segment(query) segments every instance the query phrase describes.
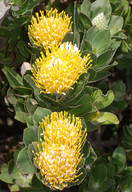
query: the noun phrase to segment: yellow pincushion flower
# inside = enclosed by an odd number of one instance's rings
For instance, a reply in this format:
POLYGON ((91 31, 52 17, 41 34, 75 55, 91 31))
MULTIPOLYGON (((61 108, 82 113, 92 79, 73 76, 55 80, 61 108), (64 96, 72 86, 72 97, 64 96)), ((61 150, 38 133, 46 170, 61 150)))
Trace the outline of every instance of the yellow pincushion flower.
POLYGON ((39 13, 36 13, 36 17, 33 16, 32 18, 31 25, 29 25, 29 32, 28 34, 30 38, 36 46, 41 47, 49 47, 49 48, 53 45, 58 46, 56 45, 60 45, 62 40, 67 32, 69 32, 71 28, 71 19, 68 15, 67 16, 63 10, 61 13, 58 13, 58 11, 56 8, 55 10, 51 9, 51 10, 46 12, 46 14, 45 16, 43 11, 40 11, 40 15, 39 17, 39 13))
POLYGON ((37 65, 32 68, 32 71, 36 85, 40 88, 42 92, 47 93, 56 94, 56 93, 60 94, 64 94, 76 83, 79 78, 81 74, 86 73, 89 67, 91 62, 90 58, 90 54, 86 55, 82 59, 81 54, 76 45, 74 46, 70 43, 66 42, 68 43, 63 43, 59 48, 55 49, 55 47, 50 53, 47 49, 46 56, 42 53, 41 52, 41 57, 37 59, 35 64, 37 65))
POLYGON ((66 112, 55 112, 50 115, 46 116, 44 121, 40 124, 42 128, 44 137, 44 138, 43 142, 41 139, 41 146, 38 145, 39 153, 35 153, 33 152, 35 157, 35 161, 37 165, 41 175, 46 185, 53 189, 62 189, 66 187, 70 182, 76 182, 81 173, 80 174, 78 173, 80 169, 78 167, 79 163, 81 160, 83 155, 81 155, 81 148, 83 143, 86 138, 86 128, 82 133, 82 126, 81 121, 82 120, 77 117, 75 118, 73 114, 72 116, 66 112))

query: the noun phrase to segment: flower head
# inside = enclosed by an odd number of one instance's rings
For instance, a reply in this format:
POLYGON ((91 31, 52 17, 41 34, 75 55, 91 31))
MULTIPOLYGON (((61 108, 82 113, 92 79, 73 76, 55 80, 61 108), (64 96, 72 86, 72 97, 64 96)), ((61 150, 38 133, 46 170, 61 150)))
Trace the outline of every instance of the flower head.
POLYGON ((40 11, 40 17, 38 12, 37 14, 36 12, 36 17, 33 16, 32 18, 31 25, 29 25, 29 33, 28 33, 30 38, 36 46, 41 47, 46 47, 46 46, 50 48, 53 45, 58 46, 56 45, 60 45, 62 40, 66 33, 70 31, 71 27, 71 23, 70 21, 71 19, 68 15, 67 16, 63 10, 60 14, 57 9, 54 10, 52 8, 51 10, 46 12, 46 14, 45 16, 43 11, 40 11))
POLYGON ((50 93, 52 94, 56 93, 60 94, 64 94, 76 83, 79 78, 81 74, 86 73, 88 69, 90 66, 91 61, 90 59, 90 55, 85 56, 82 58, 80 53, 76 45, 74 46, 70 43, 63 43, 59 48, 55 49, 53 49, 50 53, 47 49, 46 56, 42 53, 41 52, 41 57, 36 60, 36 66, 32 67, 32 71, 36 85, 40 88, 42 92, 46 93, 50 93))
POLYGON ((98 14, 92 21, 92 24, 96 26, 99 30, 104 30, 108 28, 108 24, 105 16, 104 13, 102 13, 98 14))
POLYGON ((66 187, 70 182, 76 182, 78 177, 81 175, 77 173, 80 171, 79 170, 78 166, 80 161, 81 161, 83 155, 81 155, 81 148, 83 143, 86 138, 86 128, 82 133, 82 128, 81 119, 78 118, 73 115, 72 116, 66 112, 55 112, 50 115, 46 116, 44 121, 40 124, 42 128, 44 137, 43 142, 41 139, 41 145, 42 146, 38 145, 39 153, 35 153, 33 152, 35 157, 35 161, 42 177, 45 182, 45 185, 47 185, 53 189, 62 189, 66 187))

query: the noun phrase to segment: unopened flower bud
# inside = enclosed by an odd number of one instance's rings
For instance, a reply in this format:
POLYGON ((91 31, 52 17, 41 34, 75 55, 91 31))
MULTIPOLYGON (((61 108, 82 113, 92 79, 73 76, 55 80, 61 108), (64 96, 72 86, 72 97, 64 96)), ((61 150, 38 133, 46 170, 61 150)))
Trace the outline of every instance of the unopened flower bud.
POLYGON ((92 24, 98 28, 99 30, 103 30, 107 29, 108 25, 107 26, 107 21, 105 16, 104 13, 102 13, 98 14, 92 21, 92 24))

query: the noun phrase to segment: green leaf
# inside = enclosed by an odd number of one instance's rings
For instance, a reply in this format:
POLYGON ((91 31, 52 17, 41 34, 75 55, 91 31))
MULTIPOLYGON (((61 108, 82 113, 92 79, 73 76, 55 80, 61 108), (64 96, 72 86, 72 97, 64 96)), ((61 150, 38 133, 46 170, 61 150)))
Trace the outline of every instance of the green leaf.
POLYGON ((74 37, 72 32, 70 33, 66 33, 66 34, 63 39, 62 42, 63 44, 65 42, 69 42, 73 43, 73 37, 74 37))
MULTIPOLYGON (((97 119, 98 119, 99 115, 100 117, 100 112, 96 110, 97 111, 93 112, 85 113, 85 115, 83 115, 83 118, 87 121, 93 121, 97 119)), ((91 130, 92 126, 90 126, 90 130, 88 126, 87 130, 88 132, 93 130, 93 129, 91 130)), ((96 128, 94 126, 94 130, 95 129, 99 127, 96 126, 96 128)))
POLYGON ((29 127, 34 125, 33 122, 33 117, 32 116, 28 116, 26 120, 27 126, 29 127))
POLYGON ((130 126, 125 125, 123 128, 123 135, 125 138, 126 139, 131 142, 132 136, 132 124, 128 125, 130 126))
POLYGON ((24 98, 28 96, 28 98, 31 94, 32 96, 32 89, 30 88, 19 86, 18 86, 14 88, 14 91, 16 91, 16 94, 14 94, 20 97, 24 97, 24 98))
POLYGON ((79 26, 80 30, 84 31, 85 29, 88 30, 91 26, 92 28, 92 24, 90 20, 87 15, 81 12, 80 11, 78 18, 79 16, 79 26))
POLYGON ((38 139, 38 127, 34 126, 30 127, 29 127, 25 129, 24 130, 23 139, 25 146, 27 146, 34 141, 37 141, 38 139))
POLYGON ((122 163, 123 167, 125 167, 126 161, 126 155, 125 151, 123 147, 120 146, 118 147, 114 150, 114 152, 112 156, 113 157, 116 159, 117 159, 122 163))
POLYGON ((93 39, 92 44, 93 48, 93 52, 97 55, 100 55, 101 54, 109 47, 111 40, 110 32, 107 30, 103 30, 105 31, 99 31, 101 32, 97 33, 93 39))
MULTIPOLYGON (((35 148, 33 144, 36 143, 38 144, 38 142, 33 142, 33 143, 28 145, 27 153, 29 158, 33 165, 34 163, 34 156, 33 151, 36 152, 38 152, 38 148, 37 147, 35 148)), ((36 146, 37 146, 37 145, 36 144, 36 146)))
POLYGON ((24 101, 25 100, 21 98, 19 99, 18 99, 15 107, 16 111, 20 111, 25 112, 24 101))
POLYGON ((8 173, 4 173, 0 174, 0 180, 6 183, 11 184, 13 183, 13 180, 8 173))
POLYGON ((88 171, 89 171, 90 167, 95 161, 97 158, 97 156, 92 147, 90 145, 90 153, 86 160, 85 164, 88 171))
POLYGON ((77 7, 77 3, 75 0, 74 5, 74 9, 73 22, 73 30, 74 34, 73 32, 74 36, 73 43, 74 44, 78 45, 76 46, 79 47, 80 35, 79 37, 78 26, 78 16, 77 7))
MULTIPOLYGON (((92 60, 91 65, 92 63, 92 68, 96 63, 97 58, 95 54, 88 50, 84 50, 83 52, 82 50, 82 56, 89 54, 90 54, 90 59, 92 60)), ((89 48, 89 47, 88 46, 88 48, 89 48)), ((90 67, 90 69, 91 69, 91 68, 90 67)), ((89 70, 88 71, 89 73, 89 70)))
POLYGON ((105 164, 105 165, 107 169, 107 176, 108 178, 116 176, 115 175, 115 170, 113 165, 109 163, 105 164))
POLYGON ((54 95, 48 95, 41 93, 39 95, 39 100, 40 98, 43 102, 44 100, 47 105, 47 108, 50 108, 51 106, 51 110, 53 105, 56 109, 56 110, 60 108, 61 107, 63 106, 61 104, 58 99, 57 101, 54 95))
POLYGON ((94 78, 95 80, 96 75, 96 71, 91 67, 90 68, 88 71, 89 75, 90 75, 88 83, 89 82, 90 83, 94 78))
POLYGON ((8 164, 4 163, 1 167, 1 173, 7 173, 8 171, 8 164))
POLYGON ((108 50, 106 51, 97 58, 97 62, 96 63, 93 67, 96 71, 99 71, 103 69, 109 64, 113 57, 115 53, 115 50, 108 50))
POLYGON ((52 113, 51 112, 49 109, 38 107, 34 113, 33 115, 33 119, 34 125, 35 125, 39 126, 39 122, 42 122, 42 119, 44 119, 44 117, 52 113))
POLYGON ((96 90, 92 92, 90 96, 92 103, 96 103, 101 97, 102 95, 102 91, 98 89, 96 89, 96 90))
POLYGON ((80 7, 79 6, 80 12, 81 12, 88 16, 89 18, 90 14, 91 4, 89 0, 84 0, 80 7))
POLYGON ((111 185, 112 187, 115 183, 116 182, 112 179, 109 179, 102 183, 97 183, 94 178, 92 174, 90 176, 88 187, 90 190, 87 192, 92 192, 90 191, 95 192, 93 191, 101 192, 105 192, 108 191, 106 190, 111 191, 111 185))
POLYGON ((103 183, 106 178, 107 174, 107 170, 104 164, 100 164, 96 166, 94 170, 93 177, 94 175, 95 182, 99 183, 99 185, 103 183))
POLYGON ((34 82, 33 79, 33 77, 31 75, 27 74, 24 76, 24 79, 29 86, 33 89, 36 94, 39 94, 40 93, 40 89, 38 88, 37 87, 34 82))
POLYGON ((111 113, 107 112, 100 112, 100 114, 99 118, 92 122, 95 122, 93 123, 104 124, 119 124, 119 121, 115 115, 111 113))
POLYGON ((2 53, 0 53, 0 64, 3 65, 8 65, 12 63, 12 61, 11 57, 5 57, 5 54, 4 57, 2 53))
POLYGON ((23 85, 23 81, 21 76, 15 72, 12 68, 6 67, 2 69, 4 70, 3 71, 8 80, 9 83, 12 88, 14 88, 18 86, 22 86, 23 85))
POLYGON ((85 39, 86 39, 92 44, 94 38, 99 32, 96 26, 92 27, 85 33, 85 39))
MULTIPOLYGON (((37 179, 36 175, 34 175, 32 180, 31 187, 32 185, 32 189, 33 187, 35 191, 34 192, 37 190, 41 189, 41 191, 39 192, 42 192, 43 190, 43 185, 40 181, 40 180, 37 179)), ((47 192, 47 191, 43 191, 45 192, 47 192)))
POLYGON ((73 109, 69 110, 69 113, 74 114, 77 116, 83 114, 83 113, 91 111, 92 107, 92 106, 89 95, 87 94, 85 94, 78 102, 76 107, 73 109))
POLYGON ((17 192, 21 190, 20 189, 18 185, 15 184, 10 187, 10 191, 14 192, 17 191, 17 192))
POLYGON ((114 95, 112 91, 110 91, 112 90, 108 91, 106 95, 101 94, 101 97, 96 100, 95 100, 93 104, 98 108, 96 109, 101 109, 106 107, 110 105, 113 101, 114 99, 114 95))
MULTIPOLYGON (((88 132, 91 132, 99 128, 99 124, 94 124, 93 121, 90 121, 90 122, 86 120, 84 121, 86 121, 87 129, 88 132)), ((99 114, 97 117, 97 118, 95 116, 94 120, 97 119, 98 118, 99 114)))
POLYGON ((11 178, 13 178, 13 180, 18 178, 23 176, 22 175, 22 174, 16 165, 16 161, 15 161, 12 159, 9 163, 9 167, 8 171, 11 178))
POLYGON ((13 182, 13 180, 10 176, 8 172, 8 165, 7 164, 3 164, 1 168, 0 180, 9 184, 12 184, 13 182))
POLYGON ((127 36, 122 32, 120 32, 120 33, 112 37, 115 38, 118 40, 128 39, 127 38, 127 36))
POLYGON ((35 111, 38 105, 37 101, 36 100, 31 98, 27 98, 25 102, 25 106, 30 115, 34 115, 33 114, 35 111))
POLYGON ((15 119, 16 119, 24 123, 25 123, 27 119, 28 113, 27 114, 25 110, 24 106, 25 108, 24 104, 24 100, 22 99, 18 99, 15 107, 15 113, 16 111, 15 115, 15 119))
POLYGON ((106 78, 107 77, 111 75, 111 74, 108 70, 107 72, 105 68, 104 70, 97 72, 95 78, 90 82, 95 82, 106 78))
POLYGON ((83 158, 87 158, 89 156, 90 152, 90 144, 86 139, 86 141, 82 148, 82 153, 83 155, 84 153, 83 158))
POLYGON ((109 162, 114 166, 115 170, 116 173, 120 172, 124 170, 124 167, 120 160, 113 157, 109 157, 109 162))
MULTIPOLYGON (((18 28, 20 28, 24 25, 25 25, 30 21, 31 17, 32 16, 26 15, 23 16, 19 18, 15 18, 11 23, 10 21, 10 25, 8 27, 9 30, 18 30, 18 28)), ((16 33, 16 31, 13 32, 16 33)))
POLYGON ((30 1, 26 0, 19 6, 19 10, 15 12, 15 14, 22 15, 23 15, 29 12, 30 11, 31 12, 35 6, 39 5, 40 1, 41 0, 34 0, 30 1))
POLYGON ((10 37, 10 30, 9 32, 8 27, 1 27, 0 30, 0 36, 3 37, 7 37, 5 38, 10 37))
POLYGON ((13 3, 18 6, 19 6, 25 1, 23 0, 14 0, 14 2, 13 3))
MULTIPOLYGON (((96 87, 90 86, 86 86, 85 89, 86 93, 89 93, 87 94, 91 95, 93 95, 91 94, 99 89, 96 87)), ((99 95, 100 95, 100 94, 99 93, 99 95)))
POLYGON ((25 45, 24 41, 20 41, 17 43, 17 47, 22 55, 25 57, 29 57, 30 56, 27 49, 26 48, 26 43, 25 45))
POLYGON ((33 174, 35 171, 35 169, 31 163, 28 156, 26 147, 22 149, 19 153, 17 157, 17 165, 19 169, 20 169, 22 173, 27 174, 33 174))
POLYGON ((111 88, 114 93, 115 97, 115 101, 119 101, 122 100, 123 94, 125 93, 126 89, 126 87, 122 80, 118 80, 112 84, 111 88))
POLYGON ((109 0, 98 0, 94 1, 91 5, 91 19, 92 19, 98 15, 99 14, 103 12, 107 20, 109 21, 111 14, 111 10, 112 12, 111 7, 109 0))
POLYGON ((120 183, 121 190, 125 192, 131 192, 132 188, 132 177, 125 177, 127 178, 123 178, 120 183))
POLYGON ((17 185, 23 188, 24 187, 25 188, 26 187, 30 187, 30 184, 32 180, 33 175, 31 174, 27 175, 21 175, 20 177, 16 178, 15 182, 16 182, 17 185))
POLYGON ((87 50, 92 51, 92 46, 87 39, 83 39, 81 45, 80 49, 82 50, 80 51, 84 51, 87 50))
POLYGON ((109 27, 111 35, 113 35, 120 31, 122 29, 123 25, 123 18, 120 16, 112 15, 109 25, 109 27))
POLYGON ((18 111, 17 111, 16 110, 15 119, 23 123, 26 123, 27 117, 27 113, 18 111))
POLYGON ((14 90, 10 87, 7 92, 7 98, 9 102, 13 105, 16 105, 17 101, 17 96, 16 98, 14 90))
POLYGON ((65 104, 70 105, 71 102, 71 104, 75 102, 73 101, 81 94, 84 89, 86 83, 84 79, 83 81, 81 80, 74 85, 74 89, 69 91, 66 95, 66 96, 63 97, 65 98, 61 98, 60 101, 61 103, 61 101, 65 103, 63 104, 67 103, 65 104))
POLYGON ((34 92, 35 96, 36 101, 37 99, 38 105, 39 106, 40 106, 44 108, 51 108, 51 103, 50 103, 47 101, 46 100, 44 94, 43 96, 43 92, 42 94, 37 92, 34 92))

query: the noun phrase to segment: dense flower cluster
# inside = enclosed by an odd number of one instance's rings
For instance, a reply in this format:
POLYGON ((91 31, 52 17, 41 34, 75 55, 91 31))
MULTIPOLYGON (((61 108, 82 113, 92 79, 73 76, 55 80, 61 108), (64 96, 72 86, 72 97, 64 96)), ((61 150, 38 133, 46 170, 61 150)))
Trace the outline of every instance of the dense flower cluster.
POLYGON ((98 14, 92 21, 92 24, 96 26, 99 30, 106 30, 108 28, 108 24, 105 16, 104 13, 102 13, 98 14))
MULTIPOLYGON (((65 94, 77 81, 82 74, 86 73, 91 64, 90 54, 83 57, 82 56, 77 46, 72 44, 68 42, 61 44, 63 38, 65 34, 69 31, 71 27, 70 18, 62 11, 59 15, 56 9, 47 12, 45 17, 43 12, 40 12, 40 16, 36 14, 37 18, 33 17, 31 25, 29 27, 29 36, 35 45, 39 47, 44 47, 45 52, 41 52, 41 56, 37 58, 35 63, 32 68, 32 72, 34 81, 36 85, 40 88, 41 92, 49 94, 65 94)), ((43 131, 43 139, 40 140, 41 144, 38 145, 38 152, 37 153, 33 151, 35 159, 35 163, 40 171, 44 184, 53 189, 62 189, 68 186, 68 183, 76 182, 81 173, 78 172, 80 171, 79 164, 83 156, 81 153, 82 144, 86 138, 86 129, 82 131, 81 119, 65 112, 55 112, 46 117, 40 124, 43 131)))
POLYGON ((36 64, 32 69, 32 71, 36 85, 40 88, 42 92, 47 93, 55 94, 56 93, 60 94, 64 94, 76 83, 79 78, 81 74, 86 73, 91 64, 90 54, 86 55, 82 59, 81 54, 76 45, 73 46, 71 43, 63 43, 60 47, 56 49, 56 48, 51 51, 53 52, 49 52, 49 50, 46 51, 46 55, 42 53, 41 52, 41 57, 37 59, 35 64, 36 64))
POLYGON ((71 19, 68 15, 67 16, 63 10, 61 13, 58 13, 58 11, 56 8, 55 10, 51 9, 51 10, 46 12, 46 14, 45 16, 43 11, 40 11, 40 16, 39 13, 36 13, 36 17, 33 16, 32 18, 31 25, 29 25, 29 33, 28 33, 31 40, 34 44, 35 45, 39 47, 49 47, 49 48, 53 45, 58 46, 56 45, 60 45, 62 40, 66 33, 70 31, 71 27, 71 19))
POLYGON ((78 177, 80 176, 79 171, 78 165, 82 158, 81 152, 81 148, 83 143, 86 138, 86 130, 82 131, 82 126, 81 121, 82 120, 77 117, 72 116, 66 112, 55 112, 50 115, 49 115, 42 121, 40 125, 41 125, 43 132, 43 142, 41 139, 41 145, 38 145, 39 153, 34 153, 36 163, 40 171, 42 177, 45 182, 45 184, 53 189, 62 189, 66 187, 70 182, 76 182, 78 177))

